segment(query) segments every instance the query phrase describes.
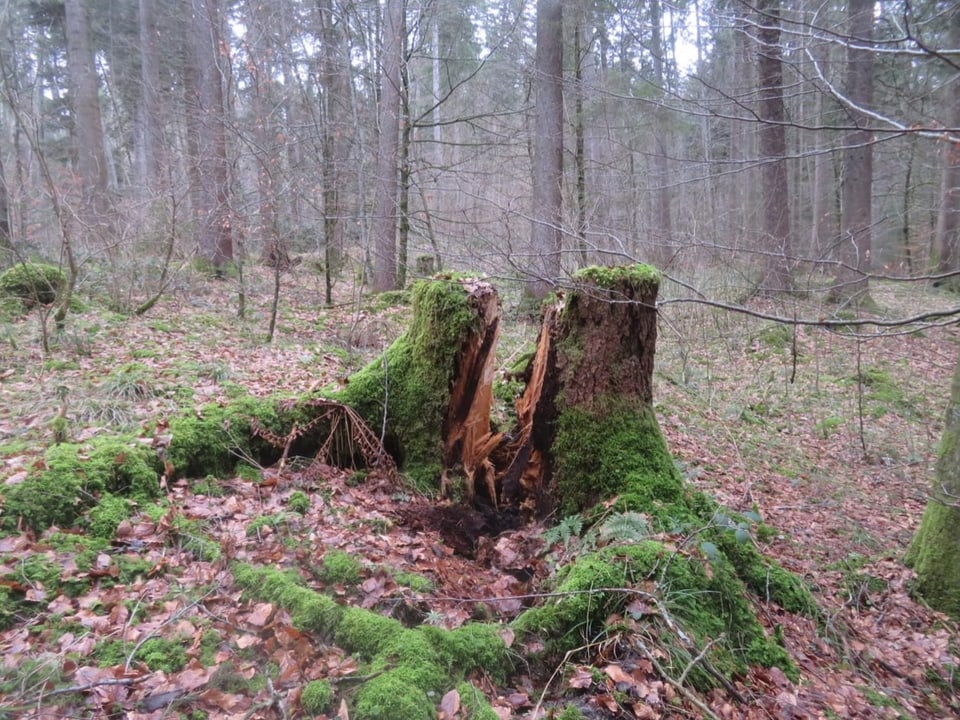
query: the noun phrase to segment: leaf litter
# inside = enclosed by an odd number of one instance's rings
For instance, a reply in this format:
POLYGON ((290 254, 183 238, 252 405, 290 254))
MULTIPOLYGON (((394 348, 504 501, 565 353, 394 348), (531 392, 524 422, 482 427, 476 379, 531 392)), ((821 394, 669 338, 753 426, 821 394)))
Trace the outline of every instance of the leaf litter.
MULTIPOLYGON (((798 381, 786 381, 793 359, 730 336, 703 343, 683 360, 701 374, 682 382, 667 340, 658 354, 657 408, 667 441, 692 482, 734 510, 758 512, 777 533, 759 542, 763 551, 812 584, 826 616, 821 624, 762 603, 761 616, 771 633, 778 629, 802 673, 798 684, 776 669, 754 668, 730 686, 696 697, 657 672, 638 605, 617 634, 545 679, 520 670, 510 686, 496 687, 483 675, 471 678, 500 718, 548 718, 553 697, 562 697, 589 718, 848 718, 945 717, 960 712, 956 695, 957 637, 955 624, 910 599, 911 572, 900 561, 924 508, 957 337, 949 328, 862 342, 812 329, 797 332, 798 381), (911 404, 879 408, 866 390, 849 385, 855 347, 862 366, 886 368, 902 385, 911 404)), ((36 538, 27 533, 0 538, 0 584, 24 593, 34 612, 0 633, 4 687, 0 710, 7 717, 91 717, 164 718, 179 710, 203 710, 208 718, 302 717, 298 693, 309 680, 324 679, 348 691, 361 670, 353 657, 294 628, 284 608, 242 597, 228 570, 231 560, 295 571, 339 602, 374 609, 412 624, 429 623, 452 629, 474 619, 505 623, 529 604, 550 569, 537 525, 482 540, 476 559, 461 557, 438 532, 408 521, 435 504, 375 472, 358 484, 351 472, 325 466, 319 480, 288 468, 270 483, 235 477, 217 481, 217 495, 198 495, 182 480, 167 488, 171 511, 158 519, 139 513, 122 523, 110 548, 99 552, 88 570, 80 571, 73 553, 51 547, 52 530, 36 538), (53 592, 40 580, 18 580, 17 565, 39 555, 59 568, 61 584, 84 588, 77 593, 53 592), (326 582, 317 569, 333 550, 361 561, 357 583, 326 582), (178 667, 150 669, 143 651, 155 638, 175 641, 183 650, 178 667), (219 556, 208 559, 191 544, 183 523, 198 522, 219 556), (303 515, 287 508, 291 495, 307 491, 312 503, 303 515), (96 653, 107 640, 120 648, 114 661, 106 664, 96 653), (140 572, 121 575, 135 561, 140 572)), ((361 314, 355 305, 320 311, 316 293, 298 278, 288 278, 278 339, 266 348, 259 338, 266 309, 256 305, 245 323, 229 317, 228 289, 203 287, 203 309, 169 297, 147 318, 128 319, 103 330, 85 350, 56 365, 26 342, 0 356, 0 437, 15 450, 3 452, 0 482, 19 483, 51 439, 46 435, 59 384, 69 386, 74 437, 111 432, 111 424, 85 422, 81 412, 98 399, 99 382, 121 363, 146 364, 154 392, 137 402, 115 402, 127 424, 145 423, 180 407, 184 367, 199 368, 191 386, 193 402, 226 401, 234 384, 260 396, 335 383, 390 341, 403 325, 404 310, 361 314), (345 343, 363 322, 363 349, 345 343)), ((460 694, 455 689, 438 699, 439 718, 468 717, 460 694)), ((329 717, 349 718, 343 700, 329 717)), ((888 308, 905 301, 892 293, 882 299, 888 308)), ((517 652, 538 649, 515 642, 517 652)))

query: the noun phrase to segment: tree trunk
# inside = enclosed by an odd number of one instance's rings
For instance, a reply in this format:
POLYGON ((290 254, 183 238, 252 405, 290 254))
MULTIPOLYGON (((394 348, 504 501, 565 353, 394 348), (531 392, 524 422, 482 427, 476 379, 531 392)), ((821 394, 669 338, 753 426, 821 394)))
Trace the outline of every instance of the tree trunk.
POLYGON ((77 167, 82 185, 79 215, 84 231, 93 238, 104 240, 109 233, 111 222, 109 216, 111 205, 108 186, 108 178, 101 111, 99 101, 99 83, 89 37, 87 0, 69 0, 65 3, 67 43, 69 62, 69 74, 77 156, 77 167))
MULTIPOLYGON (((960 193, 960 142, 949 142, 944 149, 944 166, 942 186, 942 198, 936 228, 936 243, 938 250, 937 272, 942 273, 954 272, 960 269, 960 193)), ((948 107, 948 125, 957 133, 960 126, 960 92, 956 87, 952 87, 948 107)), ((960 47, 960 10, 954 8, 950 27, 949 42, 950 47, 960 47)))
POLYGON ((586 165, 583 66, 586 58, 582 48, 582 39, 585 17, 582 5, 578 10, 574 26, 574 57, 575 69, 574 122, 575 150, 574 155, 576 182, 576 233, 580 268, 588 265, 587 216, 586 165))
POLYGON ((224 53, 225 47, 221 37, 221 15, 218 0, 192 0, 194 29, 194 70, 197 74, 198 161, 199 197, 202 206, 197 208, 199 225, 199 244, 201 255, 210 263, 220 276, 234 257, 232 215, 229 199, 229 168, 226 145, 225 109, 222 82, 227 63, 224 53))
POLYGON ((960 542, 960 362, 958 362, 953 379, 945 426, 929 500, 919 528, 907 553, 906 562, 915 569, 918 577, 913 589, 931 606, 956 618, 960 618, 960 542))
MULTIPOLYGON (((342 175, 341 163, 344 159, 344 152, 338 148, 338 138, 349 135, 342 119, 346 114, 343 109, 349 105, 349 91, 347 85, 349 74, 340 59, 346 52, 334 9, 333 0, 322 0, 318 6, 322 52, 320 81, 321 85, 320 114, 322 158, 321 162, 324 265, 324 301, 327 306, 333 305, 332 293, 335 259, 335 255, 341 252, 343 229, 339 219, 341 211, 339 187, 342 175)), ((340 140, 339 145, 345 144, 340 140)))
POLYGON ((149 190, 156 190, 162 181, 165 163, 161 159, 163 155, 163 141, 161 129, 160 100, 160 62, 158 45, 159 41, 155 13, 155 0, 139 0, 139 29, 142 95, 139 109, 140 153, 142 160, 142 185, 149 190))
POLYGON ((386 15, 382 34, 380 99, 378 103, 379 113, 379 132, 375 202, 373 222, 373 276, 372 289, 377 292, 395 289, 398 281, 396 240, 398 213, 398 161, 401 106, 401 74, 405 29, 405 0, 387 0, 385 9, 386 15))
POLYGON ((277 187, 284 175, 280 160, 281 156, 275 139, 283 133, 276 125, 271 114, 276 101, 272 92, 274 80, 271 76, 271 48, 266 44, 273 31, 271 14, 264 11, 263 6, 257 5, 249 8, 247 21, 249 25, 246 40, 249 55, 248 66, 254 127, 255 146, 252 153, 256 161, 259 210, 255 234, 261 245, 261 262, 280 271, 291 266, 289 250, 279 227, 278 196, 277 187))
POLYGON ((536 96, 536 114, 534 136, 532 218, 530 259, 526 266, 525 294, 533 299, 541 299, 553 288, 561 273, 562 234, 561 230, 562 214, 563 109, 562 60, 562 2, 558 0, 537 0, 537 33, 535 86, 536 96))
POLYGON ((13 264, 15 256, 11 231, 10 216, 9 198, 7 190, 7 184, 2 157, 0 157, 0 268, 5 268, 13 264))
POLYGON ((759 47, 758 51, 760 108, 759 145, 762 170, 763 235, 764 241, 762 249, 766 254, 766 270, 761 286, 761 291, 773 293, 791 289, 791 261, 790 197, 786 161, 786 117, 783 94, 783 77, 780 41, 780 0, 762 0, 758 5, 760 27, 757 32, 759 47))
POLYGON ((655 145, 653 162, 656 186, 653 212, 655 245, 653 249, 652 262, 665 269, 673 259, 674 249, 672 225, 672 181, 669 169, 668 149, 671 124, 669 118, 669 113, 663 102, 666 95, 666 78, 664 70, 664 57, 666 50, 663 40, 662 23, 662 9, 660 0, 650 0, 651 48, 653 55, 654 80, 657 86, 654 91, 657 97, 654 113, 656 119, 655 132, 655 145))
MULTIPOLYGON (((848 121, 857 128, 846 134, 841 192, 842 196, 841 231, 839 260, 840 264, 830 296, 833 301, 861 303, 868 300, 868 276, 871 270, 872 250, 872 184, 873 178, 872 135, 868 127, 869 119, 855 108, 847 107, 848 121)), ((851 0, 848 7, 850 43, 847 47, 846 92, 848 101, 862 108, 870 108, 873 98, 873 52, 865 47, 873 42, 874 0, 851 0)))

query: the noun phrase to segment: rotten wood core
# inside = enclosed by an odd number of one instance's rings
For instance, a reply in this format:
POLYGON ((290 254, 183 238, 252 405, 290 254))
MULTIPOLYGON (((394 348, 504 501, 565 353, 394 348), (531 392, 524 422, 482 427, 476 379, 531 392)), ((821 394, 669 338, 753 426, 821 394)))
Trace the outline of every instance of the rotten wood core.
POLYGON ((444 470, 440 485, 443 493, 451 492, 453 475, 463 475, 466 502, 473 504, 483 501, 497 509, 520 509, 525 515, 546 516, 556 507, 551 492, 553 466, 551 452, 558 413, 557 400, 562 397, 565 408, 587 407, 600 398, 635 398, 649 405, 652 401, 652 375, 656 336, 655 283, 635 285, 626 280, 606 289, 590 283, 575 287, 565 302, 549 306, 545 311, 534 356, 526 372, 526 388, 515 404, 516 424, 509 432, 496 432, 491 429, 490 414, 493 400, 494 362, 501 317, 499 299, 492 285, 475 280, 464 286, 479 318, 478 329, 465 340, 457 359, 444 433, 444 470))

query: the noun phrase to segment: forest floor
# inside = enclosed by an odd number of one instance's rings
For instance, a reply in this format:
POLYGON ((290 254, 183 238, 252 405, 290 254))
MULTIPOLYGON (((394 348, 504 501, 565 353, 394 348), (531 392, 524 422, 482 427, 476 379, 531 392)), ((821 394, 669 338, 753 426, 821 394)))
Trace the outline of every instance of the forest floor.
MULTIPOLYGON (((797 328, 697 304, 669 304, 662 309, 654 402, 668 443, 690 482, 734 510, 757 512, 777 533, 760 544, 762 551, 809 582, 826 619, 818 623, 763 603, 759 615, 771 631, 778 625, 802 676, 793 684, 779 671, 755 668, 726 688, 699 694, 656 672, 623 635, 592 647, 544 678, 519 670, 506 687, 480 675, 470 678, 501 718, 548 718, 566 703, 593 718, 960 718, 960 653, 956 625, 909 598, 911 574, 901 561, 925 506, 960 336, 953 325, 873 335, 877 327, 797 328)), ((244 598, 231 577, 229 559, 297 570, 338 601, 452 629, 472 619, 510 620, 527 604, 551 570, 577 553, 576 541, 545 548, 542 526, 532 525, 483 542, 475 559, 458 556, 437 532, 416 521, 434 501, 385 479, 327 467, 322 481, 289 473, 178 481, 167 488, 167 512, 139 512, 119 527, 116 538, 85 570, 52 534, 13 533, 0 538, 0 584, 24 594, 28 605, 0 635, 0 718, 124 717, 129 718, 305 718, 299 699, 306 681, 326 678, 337 691, 327 717, 345 719, 358 663, 343 651, 294 630, 284 609, 244 598), (334 579, 322 572, 322 560, 335 550, 360 561, 358 575, 334 579), (184 522, 221 550, 205 555, 192 548, 184 522), (290 499, 297 491, 309 493, 310 507, 291 512, 290 499), (144 658, 148 644, 159 658, 152 667, 144 658)), ((53 440, 52 424, 66 388, 69 440, 80 443, 125 428, 151 439, 157 422, 185 409, 228 400, 242 390, 257 395, 294 394, 341 381, 386 347, 403 330, 410 309, 356 297, 342 284, 334 309, 322 307, 321 279, 300 268, 285 276, 275 341, 266 345, 271 278, 267 270, 249 272, 246 318, 237 319, 235 284, 192 282, 137 319, 92 308, 73 317, 47 356, 41 352, 37 317, 0 325, 0 484, 20 483, 53 440)), ((920 286, 876 283, 872 292, 883 316, 903 317, 960 304, 958 298, 920 286)), ((536 325, 508 318, 497 363, 505 369, 535 340, 536 325)), ((811 300, 794 299, 789 307, 766 300, 750 301, 749 310, 793 317, 822 317, 824 311, 811 300)), ((440 718, 467 717, 455 693, 437 700, 440 718)))

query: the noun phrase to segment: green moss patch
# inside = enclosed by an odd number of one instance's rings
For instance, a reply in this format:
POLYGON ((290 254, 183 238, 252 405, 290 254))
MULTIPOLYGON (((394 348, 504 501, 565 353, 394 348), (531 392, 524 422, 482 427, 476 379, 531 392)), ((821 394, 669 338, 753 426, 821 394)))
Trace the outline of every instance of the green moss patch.
POLYGON ((289 424, 281 418, 277 399, 260 399, 243 395, 226 406, 211 404, 194 413, 183 414, 170 419, 169 426, 171 440, 166 452, 178 475, 188 477, 223 476, 232 475, 240 457, 247 457, 268 466, 282 452, 254 434, 256 424, 282 436, 289 424))
POLYGON ((303 492, 298 490, 291 495, 287 502, 287 506, 290 511, 305 516, 310 509, 312 504, 310 498, 303 492))
POLYGON ((88 513, 88 527, 90 534, 95 537, 109 540, 113 538, 120 523, 131 516, 131 505, 128 499, 105 493, 94 507, 88 513))
POLYGON ((589 266, 578 271, 572 276, 575 281, 584 282, 605 289, 628 287, 638 290, 644 290, 650 288, 659 288, 661 274, 654 266, 639 263, 631 265, 605 266, 589 266))
POLYGON ((300 701, 304 711, 311 715, 319 715, 323 713, 331 706, 334 696, 334 692, 332 687, 329 682, 322 680, 316 680, 307 684, 303 689, 301 693, 300 701))
POLYGON ((636 510, 649 510, 654 503, 665 504, 679 502, 683 496, 683 482, 664 440, 652 409, 644 403, 626 399, 601 399, 591 408, 576 407, 564 410, 559 416, 553 449, 558 496, 561 500, 560 516, 565 516, 587 508, 603 498, 610 498, 623 493, 632 493, 643 507, 632 508, 636 510))
POLYGON ((21 263, 0 273, 0 297, 16 298, 28 309, 36 304, 49 305, 53 303, 60 291, 66 284, 66 277, 62 270, 55 266, 43 263, 21 263))
POLYGON ((435 704, 424 691, 406 681, 398 671, 390 671, 367 682, 357 690, 354 711, 350 716, 358 720, 432 720, 436 717, 435 704))
POLYGON ((178 672, 187 664, 188 658, 184 641, 174 640, 153 636, 138 646, 119 640, 106 640, 101 642, 94 648, 93 656, 102 667, 111 667, 123 664, 131 657, 144 663, 153 671, 161 670, 168 673, 178 672))
POLYGON ((106 493, 144 499, 159 495, 160 462, 154 451, 133 439, 107 438, 92 441, 88 444, 61 444, 48 449, 41 464, 21 483, 6 490, 2 516, 3 527, 15 527, 19 517, 34 530, 40 531, 52 525, 66 528, 74 525, 83 512, 97 503, 98 499, 106 493))
POLYGON ((317 573, 318 578, 328 583, 347 585, 355 585, 360 579, 363 568, 362 564, 352 555, 342 550, 329 550, 324 555, 317 573))

